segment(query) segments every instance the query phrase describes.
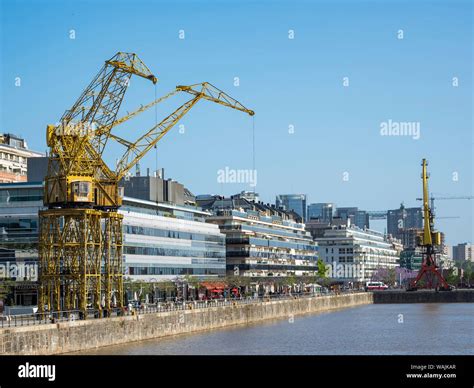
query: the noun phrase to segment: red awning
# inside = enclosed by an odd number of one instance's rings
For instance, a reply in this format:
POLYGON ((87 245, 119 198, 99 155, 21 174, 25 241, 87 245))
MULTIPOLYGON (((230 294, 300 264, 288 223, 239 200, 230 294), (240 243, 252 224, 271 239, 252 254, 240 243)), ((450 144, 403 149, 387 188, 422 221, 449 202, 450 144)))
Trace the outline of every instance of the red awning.
POLYGON ((205 281, 200 283, 200 286, 205 288, 213 292, 218 292, 222 291, 227 287, 226 283, 222 282, 213 282, 205 281))

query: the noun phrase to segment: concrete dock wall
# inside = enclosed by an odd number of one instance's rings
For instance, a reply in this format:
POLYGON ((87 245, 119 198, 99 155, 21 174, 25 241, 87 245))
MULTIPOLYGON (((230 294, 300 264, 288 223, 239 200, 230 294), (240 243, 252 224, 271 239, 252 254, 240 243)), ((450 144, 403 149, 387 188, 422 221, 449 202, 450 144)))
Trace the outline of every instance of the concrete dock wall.
POLYGON ((467 290, 445 291, 436 292, 432 291, 419 290, 414 292, 398 291, 382 291, 374 292, 373 300, 375 304, 400 303, 474 303, 474 290, 466 289, 467 290))
POLYGON ((327 311, 334 309, 351 307, 373 303, 373 293, 355 293, 335 296, 324 296, 285 300, 280 300, 198 309, 145 314, 83 321, 65 322, 35 326, 29 326, 0 329, 0 355, 51 355, 84 350, 142 340, 214 329, 228 326, 252 323, 269 319, 284 318, 289 318, 294 315, 327 311))

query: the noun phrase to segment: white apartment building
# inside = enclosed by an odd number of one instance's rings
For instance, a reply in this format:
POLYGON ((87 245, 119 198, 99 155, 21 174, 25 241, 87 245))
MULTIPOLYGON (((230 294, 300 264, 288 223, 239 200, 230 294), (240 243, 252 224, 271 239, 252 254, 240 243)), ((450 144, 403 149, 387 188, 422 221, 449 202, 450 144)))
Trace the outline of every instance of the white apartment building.
POLYGON ((315 239, 319 246, 319 257, 323 260, 326 265, 332 265, 332 271, 331 278, 346 282, 365 282, 370 280, 375 271, 381 268, 385 268, 389 269, 399 266, 399 250, 395 243, 390 241, 381 233, 367 229, 362 230, 356 227, 341 227, 337 229, 330 229, 326 230, 323 237, 315 239))
POLYGON ((28 149, 26 141, 12 134, 0 134, 0 183, 27 182, 27 162, 28 158, 45 156, 41 153, 37 152, 28 149))

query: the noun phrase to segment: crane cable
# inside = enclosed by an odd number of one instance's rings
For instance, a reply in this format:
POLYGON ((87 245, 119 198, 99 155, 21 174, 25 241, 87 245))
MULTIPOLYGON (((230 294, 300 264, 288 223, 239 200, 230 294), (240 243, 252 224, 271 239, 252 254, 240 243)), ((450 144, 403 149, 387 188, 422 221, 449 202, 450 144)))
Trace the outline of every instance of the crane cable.
MULTIPOLYGON (((157 145, 156 143, 154 147, 155 149, 155 174, 158 178, 158 156, 157 145)), ((156 127, 158 123, 157 120, 158 120, 157 105, 154 106, 155 114, 155 127, 156 127)), ((156 101, 157 97, 157 87, 155 83, 154 88, 154 97, 155 97, 154 101, 156 101)))
MULTIPOLYGON (((159 196, 158 195, 158 188, 159 184, 158 180, 159 176, 158 167, 158 152, 157 145, 156 143, 154 147, 155 149, 155 168, 156 194, 157 192, 156 202, 158 203, 159 196)), ((157 126, 158 122, 158 114, 157 109, 158 109, 157 105, 154 106, 155 114, 155 127, 157 126)), ((154 97, 155 97, 154 101, 158 100, 157 99, 157 86, 155 83, 154 88, 154 97)), ((158 209, 157 212, 158 214, 158 209)))
POLYGON ((254 176, 255 181, 253 187, 253 191, 255 195, 256 185, 256 179, 255 160, 255 117, 253 114, 252 119, 252 169, 253 171, 252 172, 254 176))

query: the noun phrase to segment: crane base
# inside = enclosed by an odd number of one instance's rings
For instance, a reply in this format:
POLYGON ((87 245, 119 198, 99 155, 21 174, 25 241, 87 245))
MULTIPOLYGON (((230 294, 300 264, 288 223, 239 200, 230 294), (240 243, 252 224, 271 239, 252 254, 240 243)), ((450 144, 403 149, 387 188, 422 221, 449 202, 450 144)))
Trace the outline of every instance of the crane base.
POLYGON ((417 277, 407 290, 408 291, 415 291, 419 288, 418 284, 423 278, 427 282, 424 288, 431 289, 435 289, 441 291, 451 291, 452 287, 448 284, 438 269, 437 265, 431 265, 423 264, 419 272, 417 277))
POLYGON ((40 230, 39 237, 39 263, 40 267, 39 312, 45 312, 45 306, 48 312, 73 311, 79 311, 81 317, 86 318, 90 309, 100 316, 108 316, 112 307, 122 308, 123 299, 122 244, 122 215, 115 212, 107 212, 90 209, 56 209, 39 211, 40 230))

